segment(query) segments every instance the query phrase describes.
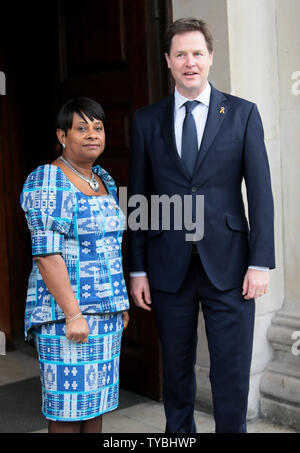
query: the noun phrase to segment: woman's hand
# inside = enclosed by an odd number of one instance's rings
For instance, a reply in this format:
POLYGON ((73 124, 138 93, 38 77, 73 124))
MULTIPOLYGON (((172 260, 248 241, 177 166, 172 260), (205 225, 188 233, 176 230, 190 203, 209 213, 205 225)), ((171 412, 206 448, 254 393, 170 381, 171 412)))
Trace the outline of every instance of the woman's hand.
POLYGON ((89 331, 88 323, 87 322, 82 315, 81 317, 75 320, 68 322, 66 322, 66 336, 68 340, 74 341, 78 343, 86 343, 88 339, 89 331))
POLYGON ((129 322, 130 317, 129 316, 128 311, 123 311, 122 313, 123 325, 124 331, 127 327, 129 322))

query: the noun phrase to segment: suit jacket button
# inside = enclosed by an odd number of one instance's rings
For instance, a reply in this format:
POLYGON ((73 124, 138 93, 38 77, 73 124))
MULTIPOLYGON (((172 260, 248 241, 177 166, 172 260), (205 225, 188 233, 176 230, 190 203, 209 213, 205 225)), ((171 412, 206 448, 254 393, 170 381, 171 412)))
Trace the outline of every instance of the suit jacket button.
POLYGON ((197 191, 197 187, 193 187, 191 188, 192 192, 196 192, 197 191))

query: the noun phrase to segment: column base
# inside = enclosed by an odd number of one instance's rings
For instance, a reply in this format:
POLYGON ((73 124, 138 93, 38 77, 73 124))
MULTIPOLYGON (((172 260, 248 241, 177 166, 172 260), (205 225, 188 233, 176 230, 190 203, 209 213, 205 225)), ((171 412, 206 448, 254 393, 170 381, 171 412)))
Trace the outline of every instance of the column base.
POLYGON ((260 388, 261 392, 260 410, 261 416, 275 423, 290 427, 300 431, 300 355, 296 355, 293 351, 292 346, 295 341, 293 337, 294 332, 300 331, 300 318, 295 314, 282 311, 276 314, 268 331, 268 337, 274 349, 274 359, 268 366, 262 377, 260 388))

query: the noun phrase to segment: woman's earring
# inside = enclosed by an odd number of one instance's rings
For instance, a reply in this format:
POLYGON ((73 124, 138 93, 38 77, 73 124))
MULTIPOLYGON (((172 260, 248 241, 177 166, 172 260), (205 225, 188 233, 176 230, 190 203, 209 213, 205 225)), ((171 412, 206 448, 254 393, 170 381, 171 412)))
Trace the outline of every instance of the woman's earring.
POLYGON ((63 143, 62 142, 62 146, 65 150, 66 145, 63 143))

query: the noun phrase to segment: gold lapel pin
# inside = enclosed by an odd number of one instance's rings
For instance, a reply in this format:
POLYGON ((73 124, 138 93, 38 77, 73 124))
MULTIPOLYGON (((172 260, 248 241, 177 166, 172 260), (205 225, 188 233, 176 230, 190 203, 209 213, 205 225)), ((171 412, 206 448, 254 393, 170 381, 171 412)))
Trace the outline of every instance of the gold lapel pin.
POLYGON ((223 107, 221 107, 219 112, 220 114, 224 114, 225 112, 225 108, 223 107))

